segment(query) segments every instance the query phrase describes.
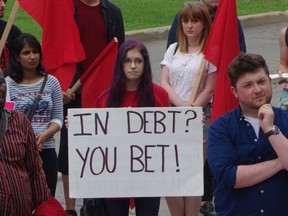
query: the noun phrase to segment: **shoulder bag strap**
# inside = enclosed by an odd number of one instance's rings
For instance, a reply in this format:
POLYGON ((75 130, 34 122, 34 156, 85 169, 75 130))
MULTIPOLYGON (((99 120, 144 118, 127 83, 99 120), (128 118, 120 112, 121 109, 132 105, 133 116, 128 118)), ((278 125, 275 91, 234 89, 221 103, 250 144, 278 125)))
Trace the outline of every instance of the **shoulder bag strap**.
POLYGON ((32 108, 28 116, 28 119, 31 121, 32 118, 39 102, 41 100, 43 91, 44 91, 45 86, 47 81, 48 76, 47 73, 44 77, 44 78, 40 91, 36 97, 34 101, 33 107, 32 108))
POLYGON ((173 57, 176 53, 179 47, 179 43, 177 42, 173 55, 173 57))

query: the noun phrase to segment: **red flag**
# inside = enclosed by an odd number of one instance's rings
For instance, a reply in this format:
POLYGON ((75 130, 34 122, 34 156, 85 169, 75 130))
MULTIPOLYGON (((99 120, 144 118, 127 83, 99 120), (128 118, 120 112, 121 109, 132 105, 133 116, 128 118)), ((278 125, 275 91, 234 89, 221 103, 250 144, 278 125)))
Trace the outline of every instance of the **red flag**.
POLYGON ((55 199, 55 198, 51 196, 48 200, 42 203, 38 206, 36 207, 35 212, 33 215, 36 216, 49 216, 53 215, 58 216, 67 216, 67 213, 59 202, 59 201, 55 199))
POLYGON ((58 1, 48 0, 19 0, 20 6, 32 17, 36 20, 43 29, 42 42, 43 64, 48 73, 54 76, 59 80, 62 90, 66 91, 70 84, 75 74, 75 63, 82 61, 85 57, 84 50, 80 41, 80 37, 76 23, 74 19, 74 9, 72 0, 62 0, 58 1))
POLYGON ((228 67, 231 62, 240 52, 238 30, 238 22, 236 4, 236 0, 221 0, 219 6, 217 10, 215 19, 213 23, 211 31, 208 39, 205 51, 204 51, 206 59, 217 67, 217 79, 214 94, 213 107, 212 111, 211 122, 228 111, 235 108, 238 104, 237 100, 232 93, 231 88, 230 82, 228 76, 228 67))
POLYGON ((114 68, 117 56, 118 50, 118 43, 115 37, 105 48, 100 54, 88 68, 80 78, 81 84, 83 85, 82 90, 82 108, 95 108, 97 99, 101 93, 105 90, 110 87, 112 80, 114 68))

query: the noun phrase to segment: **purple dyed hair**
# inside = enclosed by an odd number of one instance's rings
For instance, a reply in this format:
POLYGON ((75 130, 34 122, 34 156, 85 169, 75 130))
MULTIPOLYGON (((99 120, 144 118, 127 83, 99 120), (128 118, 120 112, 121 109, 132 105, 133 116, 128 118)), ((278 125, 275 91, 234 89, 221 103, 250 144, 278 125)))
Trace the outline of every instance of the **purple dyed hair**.
POLYGON ((139 107, 151 107, 155 106, 153 89, 152 74, 151 68, 148 51, 142 42, 135 40, 126 40, 120 47, 118 53, 114 71, 113 79, 112 84, 109 90, 108 89, 109 95, 108 101, 107 103, 107 107, 120 107, 122 102, 123 97, 125 92, 125 83, 126 79, 125 74, 123 68, 123 64, 126 57, 128 51, 136 48, 141 54, 144 60, 144 69, 143 74, 141 78, 141 81, 138 87, 139 102, 138 103, 139 107))

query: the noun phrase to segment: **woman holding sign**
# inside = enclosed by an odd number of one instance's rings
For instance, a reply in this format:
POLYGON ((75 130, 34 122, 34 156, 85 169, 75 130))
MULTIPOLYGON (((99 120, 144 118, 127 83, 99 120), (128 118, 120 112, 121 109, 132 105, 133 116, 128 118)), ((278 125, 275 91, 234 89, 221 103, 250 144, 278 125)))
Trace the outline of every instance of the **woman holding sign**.
MULTIPOLYGON (((97 107, 103 108, 108 107, 169 107, 170 105, 167 92, 162 88, 152 82, 152 74, 148 52, 145 46, 141 42, 134 40, 127 40, 122 45, 119 50, 116 62, 112 84, 110 89, 103 93, 99 98, 97 102, 97 107)), ((159 211, 160 197, 147 197, 143 198, 135 198, 136 216, 157 216, 159 211)), ((129 216, 129 207, 130 199, 120 198, 122 199, 105 199, 104 203, 106 212, 108 216, 129 216)))
MULTIPOLYGON (((179 14, 178 33, 178 42, 170 45, 166 52, 163 60, 161 63, 161 85, 169 94, 170 103, 174 106, 192 106, 203 107, 205 115, 204 134, 204 151, 206 146, 211 108, 210 101, 212 97, 216 80, 216 68, 211 64, 206 62, 203 53, 210 30, 211 26, 211 19, 208 11, 204 5, 200 2, 191 2, 186 4, 179 14)), ((166 198, 170 212, 172 216, 182 216, 187 215, 192 216, 198 216, 201 203, 201 197, 168 197, 166 198)))

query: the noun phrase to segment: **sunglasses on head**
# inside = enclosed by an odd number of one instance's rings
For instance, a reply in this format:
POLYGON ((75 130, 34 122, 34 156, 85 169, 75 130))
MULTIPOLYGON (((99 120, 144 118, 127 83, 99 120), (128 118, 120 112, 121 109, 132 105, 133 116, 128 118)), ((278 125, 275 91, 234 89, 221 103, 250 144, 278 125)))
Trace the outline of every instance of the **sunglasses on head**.
POLYGON ((201 2, 184 2, 184 6, 189 6, 193 5, 197 6, 201 6, 204 4, 201 2))

